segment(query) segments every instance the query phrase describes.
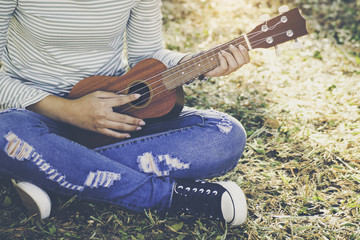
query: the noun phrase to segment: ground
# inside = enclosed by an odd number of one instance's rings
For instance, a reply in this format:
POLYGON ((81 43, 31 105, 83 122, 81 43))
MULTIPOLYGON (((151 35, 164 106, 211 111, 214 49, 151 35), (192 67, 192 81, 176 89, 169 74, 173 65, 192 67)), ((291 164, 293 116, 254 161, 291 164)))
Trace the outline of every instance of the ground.
MULTIPOLYGON (((280 46, 282 55, 277 57, 272 49, 256 49, 250 52, 251 62, 240 70, 226 77, 213 78, 206 82, 197 82, 185 88, 187 105, 199 108, 211 108, 229 113, 243 123, 248 135, 248 142, 243 156, 235 169, 219 179, 236 181, 243 189, 248 199, 249 215, 247 222, 240 227, 232 228, 205 219, 186 216, 172 217, 162 216, 155 212, 135 214, 107 204, 93 203, 52 195, 54 207, 51 217, 42 221, 28 215, 8 179, 2 179, 0 186, 0 239, 240 239, 360 239, 360 170, 360 67, 360 51, 358 21, 359 1, 334 2, 328 5, 325 1, 308 0, 304 1, 298 0, 288 6, 300 7, 307 22, 309 35, 299 38, 303 45, 303 49, 292 49, 292 43, 288 42, 280 46)), ((167 48, 183 52, 195 52, 208 49, 250 31, 260 23, 259 19, 262 14, 277 15, 277 7, 284 1, 207 0, 196 1, 186 0, 168 0, 163 2, 165 44, 167 48)))

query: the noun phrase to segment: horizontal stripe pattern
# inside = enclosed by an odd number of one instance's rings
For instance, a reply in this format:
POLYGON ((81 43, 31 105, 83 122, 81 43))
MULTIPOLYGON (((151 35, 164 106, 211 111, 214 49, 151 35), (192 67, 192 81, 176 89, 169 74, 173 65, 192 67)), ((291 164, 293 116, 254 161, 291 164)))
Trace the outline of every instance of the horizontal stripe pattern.
POLYGON ((83 78, 94 75, 120 75, 124 74, 128 66, 132 67, 145 58, 156 58, 169 67, 177 64, 184 54, 172 52, 163 48, 162 34, 161 0, 89 0, 85 1, 73 0, 54 0, 50 1, 38 0, 0 0, 0 58, 3 62, 3 68, 0 74, 0 108, 24 108, 39 101, 50 94, 61 96, 66 96, 73 86, 83 78))

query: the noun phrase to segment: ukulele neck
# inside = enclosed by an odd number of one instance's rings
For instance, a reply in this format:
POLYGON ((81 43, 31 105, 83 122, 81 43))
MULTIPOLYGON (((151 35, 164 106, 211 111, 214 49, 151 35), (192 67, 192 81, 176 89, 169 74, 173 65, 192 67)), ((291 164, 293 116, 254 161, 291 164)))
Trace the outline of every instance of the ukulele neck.
MULTIPOLYGON (((195 78, 210 71, 214 69, 220 65, 220 61, 218 55, 222 50, 228 50, 230 45, 237 46, 246 43, 244 36, 241 36, 226 43, 213 48, 198 55, 192 58, 169 69, 163 73, 163 77, 162 79, 167 89, 171 90, 190 82, 195 78)), ((248 51, 249 47, 245 46, 248 51)))
POLYGON ((204 52, 178 65, 168 69, 162 73, 162 80, 167 89, 171 90, 189 82, 201 75, 219 66, 220 64, 218 53, 224 50, 228 50, 229 46, 232 45, 238 47, 241 43, 248 50, 259 48, 268 48, 276 46, 279 44, 292 40, 296 41, 298 37, 308 34, 305 19, 300 14, 299 9, 295 8, 276 17, 266 21, 258 25, 250 32, 221 45, 204 52))

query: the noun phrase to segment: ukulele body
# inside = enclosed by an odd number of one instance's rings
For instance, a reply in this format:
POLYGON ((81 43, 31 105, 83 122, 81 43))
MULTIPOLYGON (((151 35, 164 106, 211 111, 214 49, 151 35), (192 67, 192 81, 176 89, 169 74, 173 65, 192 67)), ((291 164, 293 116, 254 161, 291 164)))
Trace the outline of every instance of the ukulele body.
MULTIPOLYGON (((103 91, 114 92, 120 94, 129 94, 138 93, 142 96, 137 100, 127 104, 114 108, 114 111, 120 113, 143 119, 147 122, 154 122, 161 121, 173 118, 179 115, 183 108, 184 104, 184 94, 181 86, 169 90, 169 84, 165 85, 162 79, 162 72, 167 69, 163 63, 155 59, 145 59, 140 62, 128 72, 122 76, 93 76, 83 79, 73 87, 68 96, 71 99, 76 99, 96 91, 103 91)), ((76 129, 75 137, 75 141, 87 147, 92 148, 106 145, 120 141, 120 139, 107 136, 93 132, 81 129, 76 129)))

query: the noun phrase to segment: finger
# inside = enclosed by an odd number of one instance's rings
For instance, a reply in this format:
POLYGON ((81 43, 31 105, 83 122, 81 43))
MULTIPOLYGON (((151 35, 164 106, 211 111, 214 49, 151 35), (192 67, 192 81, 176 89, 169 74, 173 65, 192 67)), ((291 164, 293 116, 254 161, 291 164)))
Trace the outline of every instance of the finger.
POLYGON ((226 60, 224 56, 220 53, 218 53, 218 57, 220 62, 220 65, 216 68, 212 70, 205 74, 203 74, 207 77, 215 77, 222 76, 228 69, 228 65, 226 60))
POLYGON ((137 125, 133 125, 119 122, 107 121, 106 121, 104 126, 102 127, 106 128, 116 130, 123 132, 127 132, 138 131, 142 129, 141 127, 137 125))
POLYGON ((234 47, 236 46, 231 45, 230 44, 229 49, 234 57, 238 65, 238 68, 245 64, 246 62, 246 60, 243 54, 240 49, 240 47, 238 48, 234 47))
POLYGON ((248 50, 242 45, 239 45, 239 48, 241 53, 245 59, 245 64, 250 62, 250 58, 248 50))
POLYGON ((115 122, 131 124, 132 125, 142 126, 145 125, 145 122, 141 119, 133 117, 127 115, 114 112, 109 112, 107 116, 107 120, 115 122))
POLYGON ((107 99, 108 98, 112 98, 117 96, 119 95, 113 92, 101 91, 100 90, 89 94, 90 95, 97 98, 103 98, 107 99))
POLYGON ((110 98, 106 99, 108 106, 113 107, 121 106, 136 100, 142 96, 139 94, 130 94, 128 95, 117 95, 110 98))
POLYGON ((226 51, 222 51, 222 53, 226 60, 228 65, 228 70, 224 73, 222 74, 226 75, 231 73, 239 68, 240 66, 233 55, 233 54, 230 53, 226 51))
POLYGON ((100 128, 102 129, 98 129, 98 132, 111 137, 122 139, 126 138, 130 138, 132 136, 128 133, 121 133, 110 129, 104 128, 100 128))

